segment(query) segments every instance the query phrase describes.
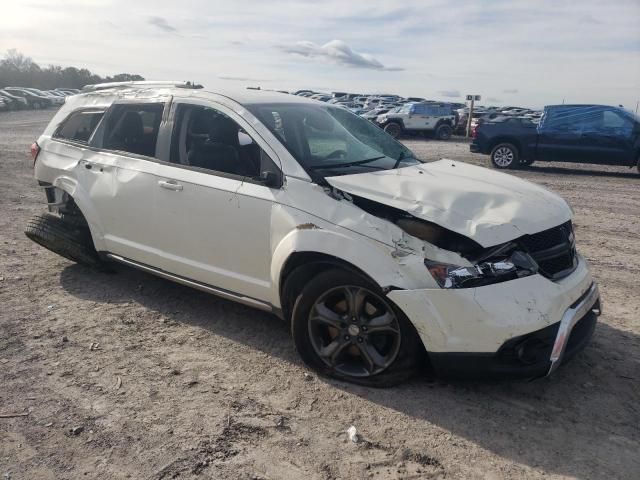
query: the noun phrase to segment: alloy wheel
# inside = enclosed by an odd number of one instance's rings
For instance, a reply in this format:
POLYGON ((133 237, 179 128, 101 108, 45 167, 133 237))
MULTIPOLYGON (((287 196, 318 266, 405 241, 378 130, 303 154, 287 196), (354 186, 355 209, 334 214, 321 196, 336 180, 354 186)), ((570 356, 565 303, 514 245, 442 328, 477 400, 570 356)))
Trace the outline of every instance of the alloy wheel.
POLYGON ((510 148, 506 147, 500 147, 494 152, 493 156, 493 160, 496 165, 500 167, 509 167, 513 163, 514 159, 514 153, 510 148))
POLYGON ((315 352, 327 366, 346 376, 367 377, 381 373, 394 362, 400 349, 401 341, 400 325, 392 308, 383 298, 366 288, 358 286, 341 286, 328 291, 317 300, 310 311, 308 319, 308 330, 311 344, 315 352))

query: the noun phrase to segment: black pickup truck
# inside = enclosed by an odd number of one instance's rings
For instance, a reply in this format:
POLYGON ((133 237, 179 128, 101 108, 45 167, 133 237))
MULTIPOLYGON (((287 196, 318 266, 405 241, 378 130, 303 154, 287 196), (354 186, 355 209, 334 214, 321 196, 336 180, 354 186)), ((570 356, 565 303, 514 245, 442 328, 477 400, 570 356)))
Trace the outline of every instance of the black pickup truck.
POLYGON ((640 121, 638 117, 622 108, 598 105, 555 105, 545 107, 543 115, 538 126, 525 118, 511 118, 480 123, 472 133, 473 141, 470 146, 471 152, 490 155, 492 163, 497 169, 514 168, 530 165, 537 160, 604 164, 637 167, 640 173, 640 121))

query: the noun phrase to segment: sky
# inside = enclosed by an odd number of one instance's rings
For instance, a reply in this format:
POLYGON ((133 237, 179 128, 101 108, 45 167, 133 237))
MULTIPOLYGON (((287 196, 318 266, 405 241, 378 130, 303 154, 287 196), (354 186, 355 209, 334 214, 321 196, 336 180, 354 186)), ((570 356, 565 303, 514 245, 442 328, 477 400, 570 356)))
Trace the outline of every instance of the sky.
POLYGON ((249 85, 272 89, 388 93, 462 102, 467 94, 480 94, 483 104, 511 105, 534 107, 557 103, 599 103, 621 105, 634 110, 640 97, 640 0, 577 1, 547 0, 524 1, 514 0, 410 0, 386 1, 364 0, 179 0, 9 0, 0 5, 0 54, 13 47, 40 64, 85 67, 99 74, 136 73, 148 79, 193 80, 212 90, 249 85))

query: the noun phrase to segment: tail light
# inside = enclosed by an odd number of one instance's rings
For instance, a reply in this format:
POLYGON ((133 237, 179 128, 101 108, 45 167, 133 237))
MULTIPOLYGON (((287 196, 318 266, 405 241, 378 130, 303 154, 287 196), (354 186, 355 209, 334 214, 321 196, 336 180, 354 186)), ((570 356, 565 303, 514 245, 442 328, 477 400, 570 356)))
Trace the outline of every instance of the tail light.
POLYGON ((31 145, 30 149, 31 155, 35 166, 35 164, 38 154, 40 153, 40 148, 36 141, 31 145))
POLYGON ((478 126, 476 125, 477 126, 473 126, 471 130, 471 137, 475 139, 476 137, 477 139, 477 134, 478 126))

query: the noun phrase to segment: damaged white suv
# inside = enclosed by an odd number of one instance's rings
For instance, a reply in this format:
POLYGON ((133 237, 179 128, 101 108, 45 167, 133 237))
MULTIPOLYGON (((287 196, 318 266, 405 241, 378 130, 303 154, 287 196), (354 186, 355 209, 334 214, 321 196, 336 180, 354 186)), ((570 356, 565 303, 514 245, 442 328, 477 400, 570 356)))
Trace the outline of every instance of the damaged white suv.
POLYGON ((246 90, 232 94, 206 92, 183 84, 144 84, 103 85, 68 99, 33 147, 36 178, 46 193, 50 212, 33 218, 25 231, 32 240, 75 261, 101 267, 112 260, 270 312, 289 322, 297 351, 308 365, 324 374, 367 385, 389 385, 404 380, 427 363, 440 375, 531 378, 546 375, 589 342, 600 310, 599 294, 584 259, 576 252, 569 207, 562 199, 540 187, 506 174, 445 159, 425 164, 381 129, 344 109, 280 93, 246 90))

